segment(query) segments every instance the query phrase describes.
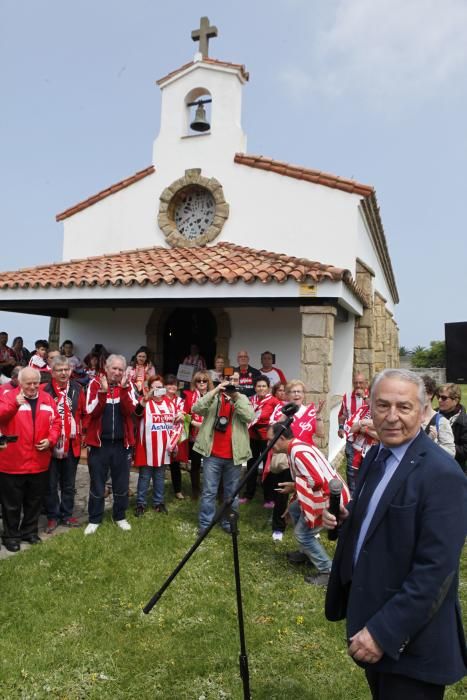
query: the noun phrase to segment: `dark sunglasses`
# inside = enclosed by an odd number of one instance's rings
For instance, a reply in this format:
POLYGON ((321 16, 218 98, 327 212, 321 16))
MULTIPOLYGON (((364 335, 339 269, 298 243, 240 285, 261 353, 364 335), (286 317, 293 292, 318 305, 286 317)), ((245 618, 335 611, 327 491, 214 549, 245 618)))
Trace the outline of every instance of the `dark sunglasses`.
POLYGON ((438 400, 442 400, 444 401, 450 399, 451 397, 447 395, 438 395, 438 400))
POLYGON ((200 379, 196 380, 196 383, 206 383, 209 381, 206 379, 200 379))

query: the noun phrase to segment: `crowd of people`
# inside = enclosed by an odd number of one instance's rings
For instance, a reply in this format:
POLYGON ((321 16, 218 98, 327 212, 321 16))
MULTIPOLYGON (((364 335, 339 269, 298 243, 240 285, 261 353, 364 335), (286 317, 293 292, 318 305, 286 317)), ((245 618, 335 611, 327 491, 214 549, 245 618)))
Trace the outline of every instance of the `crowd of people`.
MULTIPOLYGON (((3 522, 3 544, 11 552, 19 551, 22 542, 41 543, 37 521, 45 508, 49 534, 62 524, 68 527, 80 526, 73 513, 77 464, 85 446, 89 473, 88 523, 83 535, 93 535, 103 522, 106 495, 112 490, 112 520, 124 532, 133 528, 128 519, 130 468, 138 470, 135 516, 143 517, 149 505, 157 513, 168 515, 165 496, 165 474, 169 469, 175 498, 183 500, 181 463, 190 464, 191 498, 199 502, 199 533, 213 524, 218 497, 231 501, 234 512, 252 503, 261 482, 264 508, 271 509, 273 542, 279 542, 290 521, 299 549, 286 555, 292 564, 312 563, 318 573, 305 576, 306 583, 328 587, 327 614, 330 620, 348 616, 349 652, 358 663, 375 664, 388 655, 392 661, 380 666, 384 673, 397 674, 399 657, 412 638, 405 616, 411 605, 421 604, 412 589, 391 612, 400 623, 400 635, 393 639, 378 608, 371 612, 372 599, 385 609, 385 595, 377 574, 367 568, 368 537, 383 512, 381 504, 388 495, 395 496, 375 539, 372 562, 385 557, 395 569, 388 579, 401 588, 412 575, 410 565, 424 568, 420 557, 440 556, 433 540, 419 542, 416 533, 432 525, 443 506, 434 499, 437 486, 418 473, 410 475, 417 460, 429 463, 426 472, 432 476, 434 462, 439 466, 440 492, 447 489, 456 503, 458 522, 444 546, 455 558, 465 513, 465 475, 467 456, 467 418, 458 386, 448 383, 437 387, 433 379, 401 370, 385 370, 373 379, 370 392, 368 379, 360 373, 354 375, 352 390, 343 396, 338 419, 338 435, 345 440, 346 480, 342 477, 313 442, 324 436, 323 401, 306 403, 306 387, 300 379, 287 380, 270 351, 263 352, 259 370, 251 365, 247 350, 237 352, 237 367, 227 367, 224 357, 216 355, 214 368, 209 370, 198 346, 193 344, 182 365, 193 368, 189 386, 172 374, 161 376, 147 347, 138 347, 129 364, 124 356, 108 352, 102 344, 96 344, 82 361, 75 355, 73 342, 67 339, 58 350, 51 350, 46 340, 37 340, 33 354, 25 348, 20 337, 9 348, 7 333, 0 333, 0 500, 3 522), (342 528, 334 563, 320 538, 322 528, 342 528), (340 495, 339 512, 329 510, 330 482, 340 495), (354 580, 358 572, 359 591, 368 591, 370 598, 359 606, 354 580), (243 494, 237 495, 242 466, 249 470, 243 494), (368 618, 362 618, 361 608, 368 609, 368 618), (408 471, 401 482, 402 464, 408 471), (436 395, 438 411, 431 405, 436 395), (293 415, 285 426, 285 414, 293 415), (397 654, 389 652, 399 643, 397 654)), ((430 590, 431 605, 443 606, 455 576, 447 571, 445 580, 425 569, 427 580, 437 579, 430 590)), ((447 684, 459 671, 461 658, 455 658, 440 679, 447 684)), ((432 676, 414 664, 416 679, 432 683, 432 676)), ((366 673, 375 698, 382 678, 366 673)), ((227 514, 219 524, 228 533, 231 527, 227 514)), ((415 676, 402 664, 402 675, 415 676)), ((439 635, 447 631, 438 625, 439 635)))

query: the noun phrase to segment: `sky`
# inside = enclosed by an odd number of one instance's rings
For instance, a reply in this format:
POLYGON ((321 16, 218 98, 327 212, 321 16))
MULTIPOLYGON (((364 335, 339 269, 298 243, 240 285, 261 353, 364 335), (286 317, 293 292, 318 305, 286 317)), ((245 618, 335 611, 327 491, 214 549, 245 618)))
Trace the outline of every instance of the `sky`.
MULTIPOLYGON (((251 80, 244 91, 243 126, 248 138, 248 151, 357 180, 375 187, 401 300, 396 309, 401 344, 408 348, 444 338, 444 322, 467 321, 467 289, 465 228, 467 144, 467 0, 238 0, 234 3, 190 0, 171 0, 170 4, 148 0, 81 0, 75 3, 59 0, 0 0, 1 109, 0 114, 0 271, 62 260, 62 224, 55 222, 56 213, 151 164, 152 145, 159 128, 160 95, 155 80, 192 59, 197 46, 189 38, 204 14, 219 28, 219 37, 210 42, 211 57, 247 65, 251 80)), ((0 326, 12 336, 22 334, 30 348, 36 338, 48 336, 48 319, 0 312, 0 326)))

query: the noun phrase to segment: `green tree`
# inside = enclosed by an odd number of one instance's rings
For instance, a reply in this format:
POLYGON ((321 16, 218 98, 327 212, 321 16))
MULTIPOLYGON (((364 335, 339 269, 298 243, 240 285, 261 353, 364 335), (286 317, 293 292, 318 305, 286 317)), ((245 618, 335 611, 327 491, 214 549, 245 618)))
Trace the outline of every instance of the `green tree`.
POLYGON ((413 367, 419 368, 432 367, 445 367, 446 363, 446 358, 445 341, 431 341, 429 349, 422 346, 416 346, 413 350, 411 363, 413 367))

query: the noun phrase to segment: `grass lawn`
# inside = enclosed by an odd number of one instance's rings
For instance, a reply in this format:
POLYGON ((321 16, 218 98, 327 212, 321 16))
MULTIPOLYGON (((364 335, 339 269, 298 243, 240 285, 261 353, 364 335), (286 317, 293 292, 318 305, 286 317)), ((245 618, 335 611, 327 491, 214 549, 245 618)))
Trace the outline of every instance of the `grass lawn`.
MULTIPOLYGON (((124 534, 107 520, 94 536, 84 538, 82 530, 71 531, 0 562, 0 697, 8 700, 49 698, 63 700, 94 699, 162 698, 212 700, 243 697, 238 668, 239 646, 230 537, 216 528, 147 617, 141 609, 196 538, 196 506, 189 501, 177 502, 168 499, 169 517, 149 512, 141 519, 130 518, 134 529, 124 534)), ((273 545, 268 518, 270 514, 258 505, 242 506, 239 539, 246 635, 250 667, 251 692, 254 700, 292 698, 299 700, 349 700, 369 697, 362 671, 346 655, 344 624, 327 623, 323 613, 324 591, 303 583, 304 568, 295 569, 286 563, 285 551, 296 548, 290 530, 282 543, 273 545)), ((467 685, 460 683, 446 691, 447 699, 466 697, 467 685)), ((467 566, 464 557, 462 582, 463 606, 467 610, 467 566)))

